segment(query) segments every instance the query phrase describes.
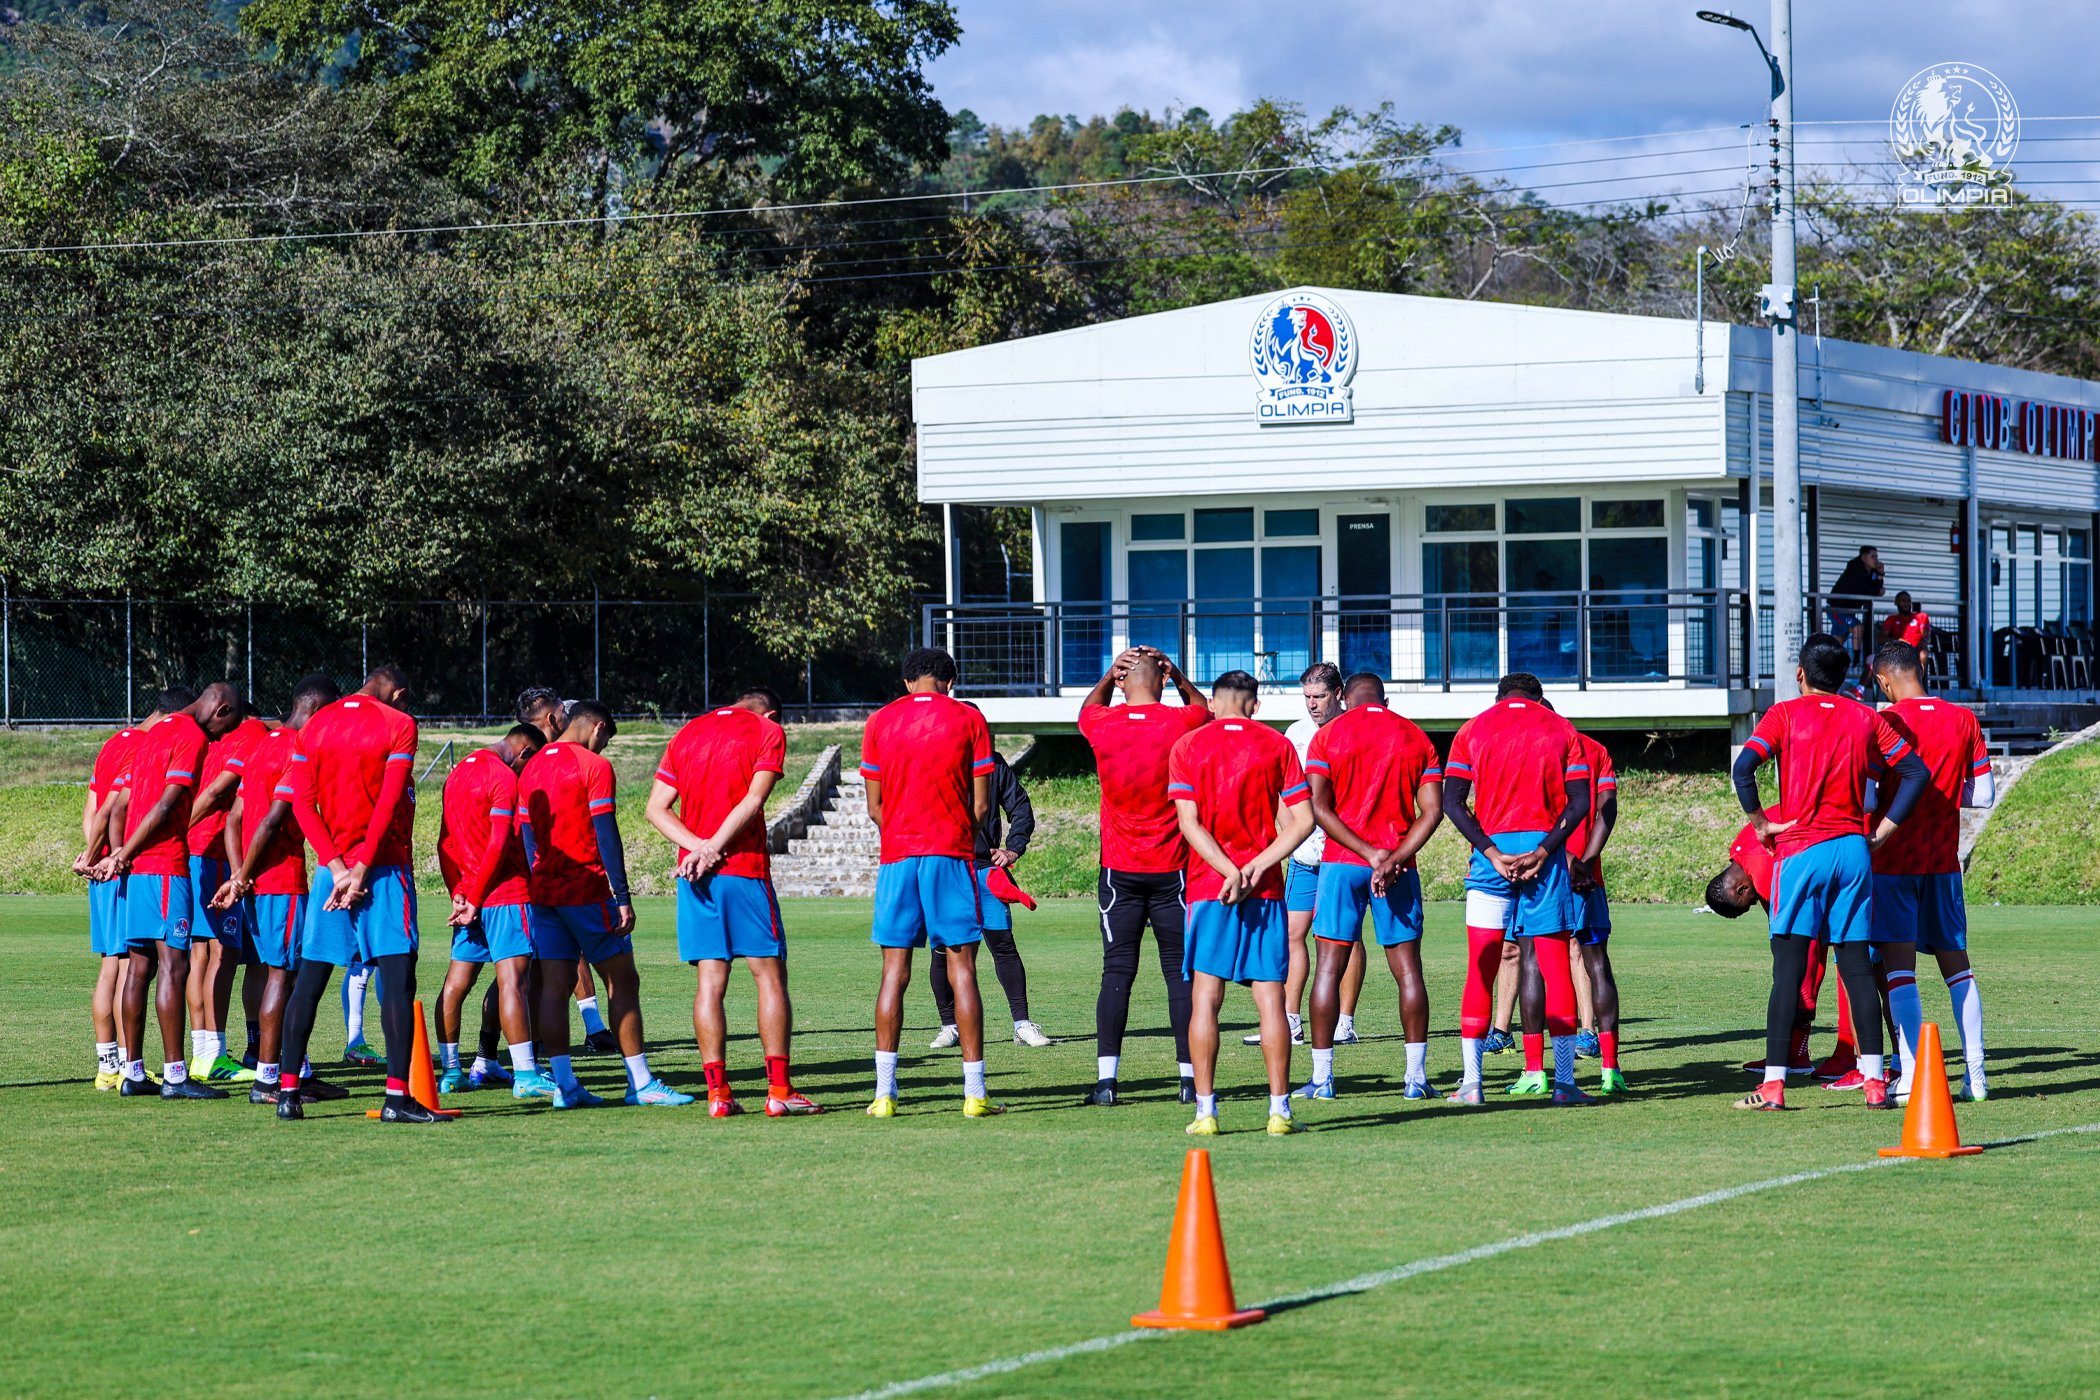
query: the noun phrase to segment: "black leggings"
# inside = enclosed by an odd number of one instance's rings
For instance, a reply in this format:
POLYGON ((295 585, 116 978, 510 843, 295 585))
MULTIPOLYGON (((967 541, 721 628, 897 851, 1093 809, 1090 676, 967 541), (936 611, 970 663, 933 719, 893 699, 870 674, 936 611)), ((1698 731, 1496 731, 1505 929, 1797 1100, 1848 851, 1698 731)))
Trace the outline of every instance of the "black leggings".
POLYGON ((1154 935, 1159 966, 1166 987, 1170 1020, 1178 1063, 1189 1063, 1190 984, 1182 970, 1185 923, 1182 872, 1140 873, 1102 869, 1097 893, 1103 937, 1103 970, 1096 1010, 1098 1055, 1119 1057, 1127 1025, 1131 993, 1138 970, 1144 930, 1149 922, 1154 935))
MULTIPOLYGON (((1011 930, 984 929, 983 943, 991 952, 996 977, 1009 1004, 1013 1020, 1017 1022, 1031 1019, 1029 1015, 1026 971, 1011 930)), ((954 1024, 954 998, 945 953, 935 950, 930 958, 930 980, 940 1023, 944 1026, 954 1024)))
MULTIPOLYGON (((1774 1067, 1790 1063, 1792 1037, 1812 942, 1809 937, 1794 935, 1772 936, 1773 980, 1768 1002, 1766 1063, 1774 1067)), ((1866 942, 1848 942, 1834 945, 1838 972, 1853 1007, 1855 1036, 1860 1054, 1881 1055, 1883 1048, 1879 993, 1866 942)))
MULTIPOLYGON (((415 953, 384 955, 374 960, 385 990, 381 1000, 381 1023, 385 1042, 388 1080, 408 1082, 416 1017, 415 1001, 415 953)), ((284 1014, 281 1059, 294 1075, 307 1057, 311 1034, 335 967, 325 961, 310 959, 301 962, 284 1014)))

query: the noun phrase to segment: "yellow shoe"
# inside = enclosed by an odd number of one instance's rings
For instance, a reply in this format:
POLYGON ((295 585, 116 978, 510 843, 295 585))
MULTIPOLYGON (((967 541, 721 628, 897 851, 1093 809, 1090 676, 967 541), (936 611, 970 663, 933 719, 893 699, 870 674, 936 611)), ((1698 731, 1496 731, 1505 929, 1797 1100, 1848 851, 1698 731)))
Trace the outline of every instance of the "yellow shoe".
POLYGON ((1273 1136, 1284 1136, 1301 1132, 1302 1128, 1293 1116, 1272 1113, 1268 1119, 1266 1130, 1267 1134, 1273 1136))
POLYGON ((1206 1114, 1198 1116, 1186 1126, 1185 1131, 1190 1136, 1217 1136, 1220 1131, 1216 1114, 1206 1114))
POLYGON ((1001 1115, 1006 1111, 1003 1105, 994 1102, 985 1097, 974 1097, 964 1096, 963 1113, 966 1118, 978 1118, 1001 1115))
POLYGON ((194 1056, 188 1063, 188 1074, 191 1079, 208 1080, 213 1063, 212 1057, 206 1056, 194 1056))
POLYGON ((868 1117, 886 1119, 895 1117, 897 1102, 894 1096, 877 1096, 870 1102, 865 1111, 868 1117))
POLYGON ((95 1079, 94 1087, 97 1092, 105 1092, 113 1090, 120 1086, 124 1077, 121 1070, 112 1071, 98 1069, 95 1079))

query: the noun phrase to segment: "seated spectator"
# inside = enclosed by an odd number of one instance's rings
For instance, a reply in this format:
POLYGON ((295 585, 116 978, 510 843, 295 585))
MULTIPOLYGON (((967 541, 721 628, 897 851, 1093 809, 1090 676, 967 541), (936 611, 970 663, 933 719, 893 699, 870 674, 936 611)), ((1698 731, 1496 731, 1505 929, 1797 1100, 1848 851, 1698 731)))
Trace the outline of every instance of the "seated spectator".
POLYGON ((1885 641, 1902 641, 1922 651, 1932 630, 1932 623, 1928 614, 1917 606, 1908 591, 1898 591, 1894 600, 1896 611, 1882 620, 1880 627, 1885 641))

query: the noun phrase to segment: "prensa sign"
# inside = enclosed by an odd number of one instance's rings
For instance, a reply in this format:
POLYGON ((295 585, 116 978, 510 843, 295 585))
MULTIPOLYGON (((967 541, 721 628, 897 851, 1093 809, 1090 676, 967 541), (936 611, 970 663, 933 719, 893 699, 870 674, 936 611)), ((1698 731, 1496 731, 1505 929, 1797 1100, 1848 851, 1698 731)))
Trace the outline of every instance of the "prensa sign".
POLYGON ((2032 400, 2013 400, 2001 395, 1951 389, 1943 392, 1941 419, 1942 441, 1952 445, 1975 446, 2075 461, 2100 461, 2100 415, 2089 409, 2032 400))
POLYGON ((1290 292, 1271 300, 1256 317, 1250 343, 1250 365, 1259 387, 1256 399, 1256 421, 1263 426, 1354 421, 1350 382, 1357 364, 1354 326, 1340 306, 1324 296, 1306 292, 1290 292))

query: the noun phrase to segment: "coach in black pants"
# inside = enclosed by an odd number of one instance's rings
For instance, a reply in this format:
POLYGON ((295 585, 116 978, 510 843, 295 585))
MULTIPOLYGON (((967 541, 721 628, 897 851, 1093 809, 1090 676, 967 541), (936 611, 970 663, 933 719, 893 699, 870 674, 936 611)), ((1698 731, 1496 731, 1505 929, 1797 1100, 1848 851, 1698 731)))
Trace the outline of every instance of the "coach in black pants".
MULTIPOLYGON (((1010 1006, 1015 1044, 1041 1046, 1051 1043, 1030 1018, 1025 968, 1013 937, 1011 911, 987 889, 988 870, 1010 866, 1024 855, 1035 826, 1032 802, 1004 757, 994 751, 990 810, 977 828, 975 853, 983 940, 992 955, 996 977, 1010 1006), (1002 841, 1002 813, 1006 826, 1002 841)), ((942 1029, 929 1048, 948 1048, 959 1041, 952 990, 944 958, 933 958, 930 980, 942 1029)))

